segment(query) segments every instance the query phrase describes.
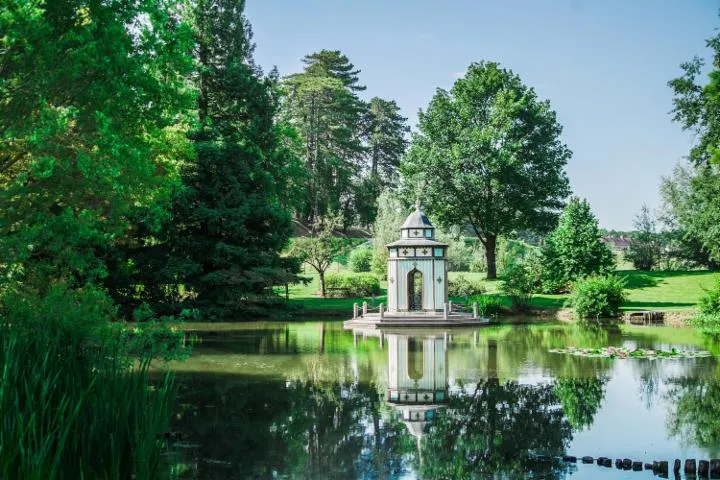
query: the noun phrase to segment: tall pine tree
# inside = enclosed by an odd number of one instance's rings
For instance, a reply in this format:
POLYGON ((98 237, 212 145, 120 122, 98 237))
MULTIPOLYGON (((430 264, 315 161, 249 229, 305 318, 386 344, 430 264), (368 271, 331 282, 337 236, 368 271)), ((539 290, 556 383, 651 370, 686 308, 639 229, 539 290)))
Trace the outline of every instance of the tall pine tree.
POLYGON ((198 0, 194 10, 199 68, 198 83, 198 108, 199 126, 191 135, 197 161, 190 164, 183 176, 184 189, 177 197, 174 214, 172 267, 189 292, 190 304, 208 320, 234 318, 243 315, 263 314, 275 303, 271 288, 292 278, 292 265, 278 254, 286 244, 291 231, 289 214, 281 207, 275 179, 283 170, 289 152, 283 146, 275 119, 277 105, 273 80, 265 77, 252 60, 251 28, 243 14, 244 0, 198 0))

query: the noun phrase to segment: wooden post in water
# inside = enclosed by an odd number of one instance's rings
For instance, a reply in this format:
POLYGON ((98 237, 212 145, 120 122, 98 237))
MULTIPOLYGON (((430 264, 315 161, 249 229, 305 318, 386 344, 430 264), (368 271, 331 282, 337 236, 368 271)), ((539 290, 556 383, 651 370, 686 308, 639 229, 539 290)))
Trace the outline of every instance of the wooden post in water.
POLYGON ((477 320, 478 318, 478 306, 477 302, 473 302, 473 319, 477 320))
POLYGON ((366 301, 364 301, 362 305, 362 312, 363 316, 366 316, 367 314, 368 305, 366 301))
POLYGON ((380 319, 384 318, 384 305, 385 304, 381 303, 379 305, 379 315, 380 319))
POLYGON ((445 303, 443 305, 443 319, 446 320, 448 319, 448 305, 449 304, 445 303))
POLYGON ((453 305, 452 306, 452 302, 451 299, 448 303, 448 314, 451 314, 452 313, 452 309, 453 305))
POLYGON ((353 305, 353 319, 354 319, 358 318, 359 308, 358 303, 355 302, 353 305))

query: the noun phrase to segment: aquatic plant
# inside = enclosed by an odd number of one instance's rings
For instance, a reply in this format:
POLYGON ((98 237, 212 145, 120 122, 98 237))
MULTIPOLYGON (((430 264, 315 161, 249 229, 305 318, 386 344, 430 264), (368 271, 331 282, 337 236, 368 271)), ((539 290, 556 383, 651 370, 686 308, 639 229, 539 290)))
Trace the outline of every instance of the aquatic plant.
POLYGON ((637 349, 631 349, 623 347, 614 347, 613 346, 598 348, 579 348, 573 347, 550 349, 550 353, 560 353, 578 356, 593 357, 618 358, 622 359, 629 358, 643 358, 647 359, 668 358, 674 359, 679 358, 690 358, 707 357, 711 356, 710 352, 702 351, 678 350, 674 348, 669 350, 637 349))
POLYGON ((55 287, 46 295, 5 296, 0 308, 0 477, 45 480, 91 478, 116 479, 150 479, 159 477, 164 469, 161 460, 163 441, 160 434, 167 430, 175 399, 175 390, 172 377, 167 374, 154 384, 149 378, 150 355, 134 359, 127 356, 124 338, 108 327, 113 313, 102 292, 89 287, 84 290, 70 291, 55 287))

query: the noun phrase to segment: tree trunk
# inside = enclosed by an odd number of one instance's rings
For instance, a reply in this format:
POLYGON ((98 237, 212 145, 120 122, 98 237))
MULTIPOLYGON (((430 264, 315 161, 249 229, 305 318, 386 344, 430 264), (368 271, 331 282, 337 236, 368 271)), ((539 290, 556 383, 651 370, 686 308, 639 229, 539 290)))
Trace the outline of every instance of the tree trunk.
POLYGON ((492 235, 488 234, 486 240, 485 244, 485 248, 487 268, 487 273, 486 278, 489 280, 493 280, 497 278, 496 265, 496 242, 497 238, 496 235, 492 235))
POLYGON ((326 297, 325 278, 325 272, 320 270, 319 274, 319 278, 321 293, 321 297, 325 298, 326 297))

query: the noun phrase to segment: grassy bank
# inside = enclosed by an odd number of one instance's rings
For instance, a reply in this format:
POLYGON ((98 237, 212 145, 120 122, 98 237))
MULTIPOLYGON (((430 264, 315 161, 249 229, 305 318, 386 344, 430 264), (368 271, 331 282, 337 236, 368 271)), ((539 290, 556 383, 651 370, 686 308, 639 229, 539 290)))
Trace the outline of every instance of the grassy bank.
MULTIPOLYGON (((720 277, 720 272, 696 271, 678 271, 644 272, 632 270, 623 270, 616 273, 625 279, 627 300, 623 307, 625 311, 651 310, 670 311, 688 311, 694 309, 705 290, 713 286, 720 277)), ((289 290, 290 303, 303 308, 304 314, 336 316, 351 315, 353 304, 365 301, 372 306, 386 301, 386 284, 382 282, 383 294, 374 298, 320 298, 318 276, 306 271, 305 275, 313 280, 308 284, 291 286, 289 290)), ((497 297, 502 305, 510 307, 510 299, 501 293, 499 280, 487 282, 483 273, 461 272, 449 272, 450 279, 461 275, 473 281, 482 283, 489 294, 497 297)), ((548 295, 540 294, 532 297, 531 306, 537 309, 558 309, 564 306, 568 295, 548 295)), ((331 269, 332 273, 346 271, 339 265, 331 269)), ((464 299, 456 298, 456 302, 464 299)))

